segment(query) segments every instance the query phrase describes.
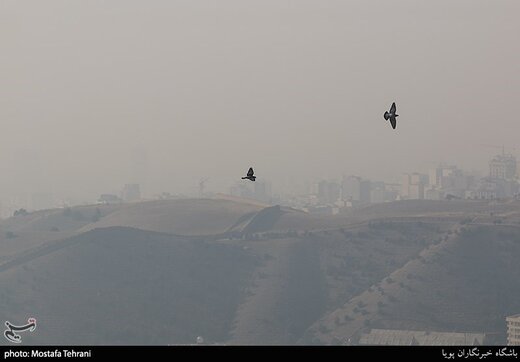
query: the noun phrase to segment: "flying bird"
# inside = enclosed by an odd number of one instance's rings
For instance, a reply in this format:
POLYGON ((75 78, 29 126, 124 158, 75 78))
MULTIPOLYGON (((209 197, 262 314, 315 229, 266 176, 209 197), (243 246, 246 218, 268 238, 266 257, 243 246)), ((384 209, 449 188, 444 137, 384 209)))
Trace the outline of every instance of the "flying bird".
POLYGON ((385 120, 390 120, 393 129, 397 128, 396 127, 396 117, 400 116, 396 114, 396 105, 394 101, 391 106, 390 111, 388 112, 385 111, 384 116, 385 120))
POLYGON ((254 176, 254 172, 252 167, 250 167, 247 173, 247 176, 246 177, 242 177, 242 179, 248 179, 252 181, 255 181, 256 180, 256 176, 254 176))

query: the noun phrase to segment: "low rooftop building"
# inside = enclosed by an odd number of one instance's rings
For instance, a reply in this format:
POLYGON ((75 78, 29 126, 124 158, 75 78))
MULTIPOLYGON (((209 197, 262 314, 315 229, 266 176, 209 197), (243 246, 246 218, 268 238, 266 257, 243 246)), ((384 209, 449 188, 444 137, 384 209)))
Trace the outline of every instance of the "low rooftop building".
POLYGON ((359 344, 364 345, 416 345, 429 346, 442 345, 446 346, 453 345, 461 346, 476 345, 484 345, 485 334, 481 333, 468 333, 446 332, 435 332, 423 331, 401 330, 373 329, 368 333, 364 333, 360 339, 359 344))

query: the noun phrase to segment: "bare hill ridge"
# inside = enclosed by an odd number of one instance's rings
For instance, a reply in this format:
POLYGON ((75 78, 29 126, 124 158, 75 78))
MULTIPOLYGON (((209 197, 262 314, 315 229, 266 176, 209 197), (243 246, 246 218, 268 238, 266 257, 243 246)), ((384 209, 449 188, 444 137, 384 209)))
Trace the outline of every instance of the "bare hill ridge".
POLYGON ((41 323, 37 333, 27 338, 28 343, 61 344, 190 344, 200 335, 209 343, 250 344, 331 344, 356 343, 361 334, 372 329, 389 329, 484 333, 493 337, 492 343, 504 343, 504 317, 520 312, 520 263, 520 219, 516 202, 491 203, 470 201, 395 203, 371 206, 335 216, 318 216, 279 206, 266 206, 233 200, 169 200, 117 205, 96 205, 31 213, 0 222, 0 308, 8 320, 23 320, 34 314, 41 323))
POLYGON ((423 330, 431 330, 488 333, 491 338, 490 342, 505 340, 505 317, 520 311, 520 283, 520 266, 514 261, 520 254, 520 228, 515 227, 485 226, 457 226, 447 232, 440 242, 426 248, 400 268, 395 270, 383 279, 347 302, 342 306, 322 317, 308 332, 321 343, 332 344, 355 343, 359 338, 361 332, 366 332, 373 328, 423 330))

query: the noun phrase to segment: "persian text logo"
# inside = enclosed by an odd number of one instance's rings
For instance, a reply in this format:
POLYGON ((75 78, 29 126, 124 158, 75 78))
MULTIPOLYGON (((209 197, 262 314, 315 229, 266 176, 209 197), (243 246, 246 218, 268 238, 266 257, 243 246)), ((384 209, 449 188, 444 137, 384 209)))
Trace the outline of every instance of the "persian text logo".
POLYGON ((14 343, 22 343, 21 336, 16 332, 23 332, 28 330, 32 333, 36 328, 37 324, 36 323, 36 318, 30 317, 27 324, 21 326, 17 326, 13 324, 8 321, 4 322, 7 328, 4 332, 4 335, 7 340, 14 343))

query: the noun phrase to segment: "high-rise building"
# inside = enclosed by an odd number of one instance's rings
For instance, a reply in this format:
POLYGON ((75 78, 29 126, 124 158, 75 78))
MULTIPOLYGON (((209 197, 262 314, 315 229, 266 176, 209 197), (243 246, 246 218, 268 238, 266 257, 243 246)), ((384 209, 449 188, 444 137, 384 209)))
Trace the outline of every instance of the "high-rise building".
POLYGON ((329 203, 333 203, 337 201, 339 198, 341 194, 341 188, 338 182, 329 182, 328 191, 328 201, 329 203))
POLYGON ((440 166, 429 170, 429 187, 425 188, 425 199, 440 200, 450 195, 458 197, 464 198, 468 190, 474 183, 474 177, 455 166, 440 165, 440 166))
POLYGON ((368 180, 362 180, 360 183, 360 197, 359 201, 363 204, 367 204, 371 202, 371 182, 368 180))
POLYGON ((340 187, 338 183, 333 181, 327 181, 325 180, 318 183, 318 195, 320 202, 325 203, 334 203, 339 199, 340 195, 340 187))
POLYGON ((348 176, 343 178, 341 185, 341 199, 347 201, 353 201, 357 204, 366 204, 371 202, 371 192, 372 186, 371 181, 365 180, 358 176, 348 176))
POLYGON ((516 346, 520 345, 520 314, 515 315, 506 317, 507 329, 507 345, 512 345, 516 346))
POLYGON ((409 186, 408 197, 410 199, 424 199, 424 185, 421 183, 414 183, 409 186))
POLYGON ((405 199, 424 199, 424 189, 428 182, 428 177, 429 176, 417 173, 410 174, 403 174, 403 181, 401 187, 401 197, 405 199))
POLYGON ((437 168, 430 169, 429 172, 429 185, 432 186, 440 186, 442 175, 442 168, 440 167, 435 167, 437 168))
POLYGON ((494 157, 489 163, 489 173, 490 177, 495 178, 510 180, 515 178, 516 174, 516 169, 517 163, 516 159, 513 155, 507 154, 502 154, 494 157))
POLYGON ((399 193, 399 187, 396 192, 393 185, 382 182, 371 182, 370 203, 380 203, 392 201, 396 200, 397 196, 399 193))
POLYGON ((386 192, 384 188, 380 187, 377 187, 371 190, 371 202, 376 203, 382 203, 386 201, 386 192))
POLYGON ((422 184, 423 186, 427 184, 428 182, 428 176, 426 175, 415 172, 411 174, 411 184, 422 184))
POLYGON ((355 201, 360 201, 361 197, 361 183, 362 181, 360 177, 356 176, 349 176, 343 178, 342 185, 342 197, 344 200, 355 201))

